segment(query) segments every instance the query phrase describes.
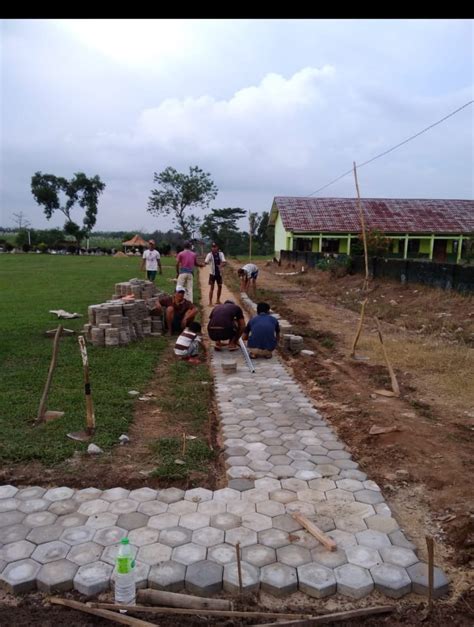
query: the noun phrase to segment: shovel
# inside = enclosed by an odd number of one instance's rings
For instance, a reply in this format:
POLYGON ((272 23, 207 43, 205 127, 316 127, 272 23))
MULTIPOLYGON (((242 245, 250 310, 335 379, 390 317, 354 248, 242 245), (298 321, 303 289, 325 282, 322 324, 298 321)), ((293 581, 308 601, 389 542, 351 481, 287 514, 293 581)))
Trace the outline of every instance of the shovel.
POLYGON ((91 393, 91 387, 89 377, 89 370, 87 350, 85 343, 84 336, 80 335, 78 339, 82 360, 84 372, 84 386, 86 405, 86 429, 83 431, 68 433, 67 437, 74 440, 84 442, 89 440, 93 435, 95 431, 95 416, 91 393))

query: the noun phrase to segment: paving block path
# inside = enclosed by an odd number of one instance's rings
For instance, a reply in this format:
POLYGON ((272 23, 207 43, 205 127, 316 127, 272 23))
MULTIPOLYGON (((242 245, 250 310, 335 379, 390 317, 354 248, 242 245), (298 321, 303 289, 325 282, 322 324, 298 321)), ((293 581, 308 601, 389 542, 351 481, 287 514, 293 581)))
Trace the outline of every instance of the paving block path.
MULTIPOLYGON (((275 355, 271 360, 255 360, 255 373, 250 372, 240 352, 213 352, 212 362, 229 486, 214 492, 200 487, 185 491, 175 488, 156 490, 146 487, 130 491, 119 487, 103 491, 92 487, 85 489, 0 486, 0 584, 14 594, 38 589, 49 593, 74 589, 90 597, 108 589, 113 581, 113 569, 119 540, 127 535, 136 558, 136 586, 175 591, 185 590, 205 597, 223 591, 236 592, 239 588, 235 544, 241 547, 243 589, 247 591, 262 589, 281 597, 298 590, 318 599, 336 593, 357 599, 367 596, 374 588, 395 599, 411 592, 427 594, 428 580, 427 567, 417 557, 415 546, 405 537, 378 487, 361 471, 345 446, 275 355), (306 515, 337 542, 337 551, 329 552, 291 516, 298 511, 306 515), (230 360, 236 361, 237 371, 228 375, 221 365, 230 360)), ((441 569, 435 569, 435 596, 448 592, 448 582, 441 569)))

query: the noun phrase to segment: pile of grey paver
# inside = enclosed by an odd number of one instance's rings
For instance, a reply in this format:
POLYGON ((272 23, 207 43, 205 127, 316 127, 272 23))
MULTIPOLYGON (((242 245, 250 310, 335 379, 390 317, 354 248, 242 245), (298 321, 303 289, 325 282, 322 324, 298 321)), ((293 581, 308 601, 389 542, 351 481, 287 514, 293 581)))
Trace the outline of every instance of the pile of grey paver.
POLYGON ((103 346, 107 347, 127 345, 132 342, 162 331, 162 316, 150 316, 150 312, 155 306, 158 300, 158 294, 152 282, 138 279, 132 279, 128 281, 115 284, 115 292, 111 300, 101 304, 92 305, 88 307, 88 322, 83 329, 86 339, 96 346, 103 346), (134 296, 133 300, 123 299, 128 296, 134 296))

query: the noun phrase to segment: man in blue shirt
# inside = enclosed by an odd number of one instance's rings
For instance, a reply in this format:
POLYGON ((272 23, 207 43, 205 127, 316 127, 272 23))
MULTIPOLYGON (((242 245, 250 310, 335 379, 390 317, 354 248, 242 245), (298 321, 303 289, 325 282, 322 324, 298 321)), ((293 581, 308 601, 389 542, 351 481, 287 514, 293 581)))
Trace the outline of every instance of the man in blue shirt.
POLYGON ((272 352, 276 347, 279 341, 280 327, 277 319, 269 314, 270 309, 270 305, 266 303, 259 303, 257 306, 257 316, 253 317, 248 323, 243 334, 243 339, 248 339, 247 344, 250 356, 253 358, 261 357, 272 358, 272 352))

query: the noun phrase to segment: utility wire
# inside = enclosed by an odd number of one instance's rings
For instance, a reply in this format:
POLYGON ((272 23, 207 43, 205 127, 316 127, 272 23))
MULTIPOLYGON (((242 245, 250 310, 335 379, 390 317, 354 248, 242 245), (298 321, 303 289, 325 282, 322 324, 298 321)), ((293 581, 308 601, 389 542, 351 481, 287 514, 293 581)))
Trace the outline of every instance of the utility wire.
MULTIPOLYGON (((393 151, 417 137, 451 117, 468 106, 474 103, 474 100, 471 100, 438 121, 434 123, 412 136, 389 149, 364 162, 361 164, 356 164, 358 169, 393 151)), ((342 174, 338 177, 327 184, 321 187, 307 196, 311 196, 331 185, 354 171, 352 167, 351 169, 342 174)))

